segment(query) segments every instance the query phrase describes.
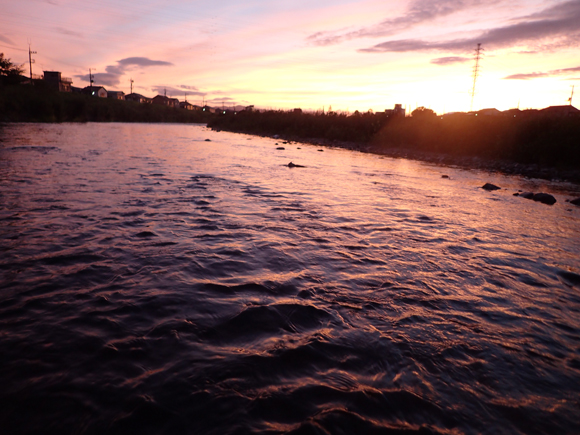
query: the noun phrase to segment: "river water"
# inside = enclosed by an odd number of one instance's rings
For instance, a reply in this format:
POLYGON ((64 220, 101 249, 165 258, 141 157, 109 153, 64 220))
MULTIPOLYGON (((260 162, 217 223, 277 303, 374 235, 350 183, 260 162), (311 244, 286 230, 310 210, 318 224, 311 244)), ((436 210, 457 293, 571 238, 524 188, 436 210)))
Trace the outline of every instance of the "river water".
POLYGON ((442 167, 361 153, 210 130, 198 125, 103 124, 8 124, 0 128, 0 433, 17 434, 580 434, 580 208, 564 202, 580 195, 579 186, 442 167), (552 193, 558 201, 553 207, 512 195, 519 189, 552 193), (503 189, 490 193, 479 188, 488 181, 503 189), (287 167, 289 161, 305 167, 287 167))

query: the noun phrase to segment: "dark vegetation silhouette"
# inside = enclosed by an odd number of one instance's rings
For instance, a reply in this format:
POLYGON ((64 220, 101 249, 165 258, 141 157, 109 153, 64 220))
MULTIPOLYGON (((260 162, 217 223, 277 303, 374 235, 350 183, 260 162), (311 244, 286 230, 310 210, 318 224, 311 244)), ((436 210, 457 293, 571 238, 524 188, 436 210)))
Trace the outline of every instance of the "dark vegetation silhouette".
POLYGON ((459 157, 472 157, 563 168, 576 169, 580 167, 580 117, 550 117, 537 113, 519 116, 478 116, 462 113, 438 116, 430 109, 418 108, 408 117, 389 116, 384 113, 355 113, 350 115, 334 113, 304 113, 287 111, 243 112, 215 117, 207 124, 213 128, 260 135, 278 135, 290 140, 317 142, 325 141, 330 145, 340 146, 387 154, 395 150, 413 153, 439 153, 459 157))
POLYGON ((21 79, 21 75, 24 71, 22 66, 16 65, 8 58, 4 58, 4 53, 0 53, 0 86, 5 85, 16 84, 20 83, 21 79))

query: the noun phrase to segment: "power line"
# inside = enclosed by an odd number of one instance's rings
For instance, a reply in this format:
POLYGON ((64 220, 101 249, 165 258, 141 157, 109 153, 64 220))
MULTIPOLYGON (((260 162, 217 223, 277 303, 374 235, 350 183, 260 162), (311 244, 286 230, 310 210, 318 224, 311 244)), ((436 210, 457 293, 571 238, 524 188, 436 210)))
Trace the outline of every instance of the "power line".
POLYGON ((4 45, 0 45, 0 47, 9 48, 13 50, 18 51, 26 52, 28 50, 22 49, 21 49, 9 46, 4 45))

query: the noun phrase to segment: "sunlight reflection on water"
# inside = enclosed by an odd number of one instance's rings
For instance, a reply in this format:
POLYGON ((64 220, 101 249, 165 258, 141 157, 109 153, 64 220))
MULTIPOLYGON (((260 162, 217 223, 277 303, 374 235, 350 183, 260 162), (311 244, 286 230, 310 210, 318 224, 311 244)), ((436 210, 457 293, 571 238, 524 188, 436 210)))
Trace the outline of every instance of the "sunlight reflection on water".
POLYGON ((204 126, 129 124, 10 124, 0 128, 0 237, 2 241, 0 311, 1 363, 0 424, 16 433, 326 433, 397 433, 401 431, 429 433, 579 433, 580 319, 580 208, 564 202, 580 193, 573 185, 455 169, 337 149, 325 148, 208 130, 204 126), (512 196, 518 189, 551 192, 559 202, 550 206, 512 196), (503 189, 489 193, 480 188, 487 181, 503 189), (289 161, 305 167, 289 169, 289 161))

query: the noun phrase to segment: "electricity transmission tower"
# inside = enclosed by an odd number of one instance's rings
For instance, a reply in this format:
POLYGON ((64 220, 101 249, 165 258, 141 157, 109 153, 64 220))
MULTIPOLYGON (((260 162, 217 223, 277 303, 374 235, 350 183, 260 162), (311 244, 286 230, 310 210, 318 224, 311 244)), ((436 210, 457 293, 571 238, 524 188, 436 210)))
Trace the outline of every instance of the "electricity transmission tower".
POLYGON ((474 110, 473 109, 473 104, 476 88, 476 83, 480 70, 479 64, 483 50, 482 46, 481 48, 481 43, 478 43, 475 52, 475 65, 473 69, 473 85, 471 91, 471 96, 470 111, 474 110))

